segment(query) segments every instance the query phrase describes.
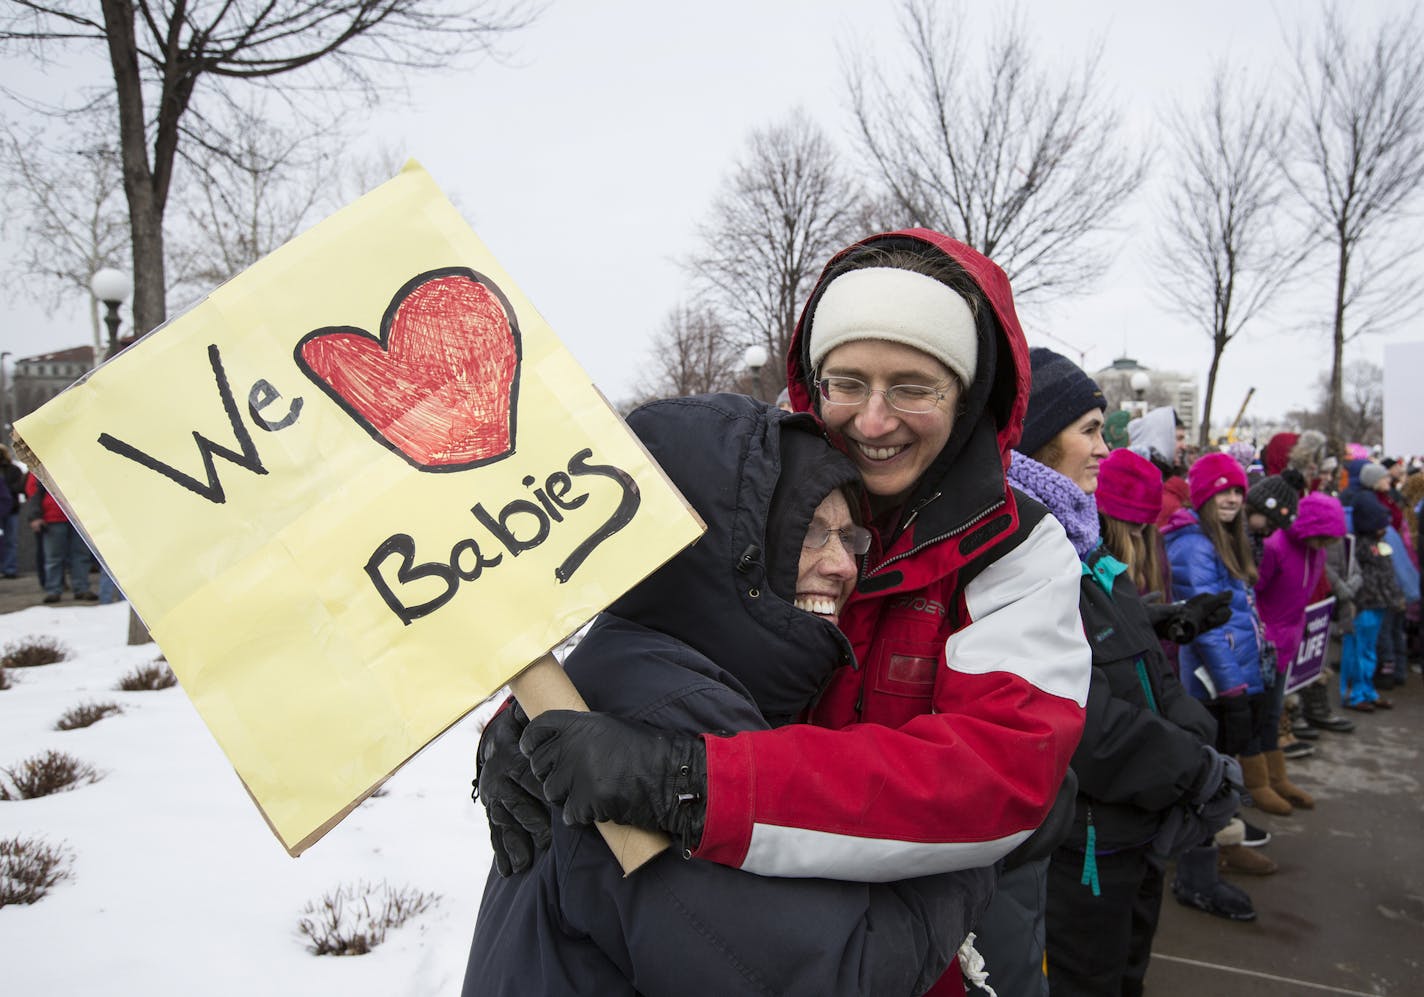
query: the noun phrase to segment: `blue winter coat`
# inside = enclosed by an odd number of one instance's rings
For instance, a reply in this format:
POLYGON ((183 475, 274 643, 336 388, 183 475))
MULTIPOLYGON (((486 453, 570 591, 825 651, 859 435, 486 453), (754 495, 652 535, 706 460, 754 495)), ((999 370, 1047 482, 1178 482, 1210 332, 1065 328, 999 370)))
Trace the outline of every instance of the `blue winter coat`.
POLYGON ((1163 533, 1171 568, 1174 598, 1185 600, 1203 593, 1232 592, 1231 618, 1224 626, 1207 631, 1180 649, 1180 678, 1187 691, 1198 699, 1209 700, 1225 693, 1258 693, 1264 690, 1260 654, 1260 639, 1253 591, 1244 581, 1229 574, 1211 541, 1201 530, 1196 513, 1180 509, 1171 519, 1163 533), (1202 684, 1196 669, 1204 667, 1215 689, 1215 694, 1202 684))

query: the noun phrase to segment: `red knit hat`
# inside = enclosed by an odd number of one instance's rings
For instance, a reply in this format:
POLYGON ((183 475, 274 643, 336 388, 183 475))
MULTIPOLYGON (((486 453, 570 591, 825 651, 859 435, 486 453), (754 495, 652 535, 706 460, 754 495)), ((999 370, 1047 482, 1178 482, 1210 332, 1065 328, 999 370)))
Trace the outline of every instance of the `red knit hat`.
POLYGON ((1244 470, 1234 458, 1227 454, 1219 452, 1212 452, 1202 456, 1192 463, 1188 473, 1188 480, 1193 508, 1199 509, 1215 494, 1237 486, 1245 491, 1248 483, 1244 470))
POLYGON ((1103 515, 1133 523, 1154 524, 1160 514, 1163 502, 1163 481, 1161 473, 1152 462, 1128 449, 1118 449, 1111 452, 1099 465, 1098 485, 1095 495, 1097 506, 1103 515))

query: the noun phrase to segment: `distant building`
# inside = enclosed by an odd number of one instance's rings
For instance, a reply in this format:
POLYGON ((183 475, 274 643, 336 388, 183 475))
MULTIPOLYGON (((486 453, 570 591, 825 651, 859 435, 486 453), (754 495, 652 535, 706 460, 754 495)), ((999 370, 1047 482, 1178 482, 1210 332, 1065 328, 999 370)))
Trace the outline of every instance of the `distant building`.
POLYGON ((81 346, 33 357, 17 359, 14 364, 10 395, 11 406, 7 406, 6 416, 12 423, 35 410, 90 371, 94 365, 94 351, 92 346, 81 346))
POLYGON ((1139 400, 1133 385, 1134 375, 1142 373, 1147 381, 1140 400, 1148 409, 1169 406, 1174 409, 1177 417, 1185 427, 1188 439, 1194 439, 1197 433, 1198 389, 1196 377, 1173 371, 1149 369, 1130 357, 1119 357, 1112 364, 1094 373, 1093 377, 1102 389, 1112 410, 1125 407, 1132 411, 1139 400))

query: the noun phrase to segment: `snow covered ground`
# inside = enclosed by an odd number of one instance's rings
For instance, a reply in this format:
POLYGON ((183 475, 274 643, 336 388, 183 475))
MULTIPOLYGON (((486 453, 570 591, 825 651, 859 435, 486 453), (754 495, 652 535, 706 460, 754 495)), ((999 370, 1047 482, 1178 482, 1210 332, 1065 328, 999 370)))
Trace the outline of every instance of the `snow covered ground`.
POLYGON ((35 836, 66 845, 73 855, 72 874, 36 904, 0 907, 0 989, 7 997, 279 995, 373 997, 458 994, 477 908, 491 856, 483 810, 468 798, 478 731, 488 707, 464 719, 388 781, 384 795, 370 799, 297 860, 289 857, 265 823, 180 687, 153 692, 116 692, 118 678, 157 657, 155 645, 126 646, 128 607, 123 603, 98 607, 40 607, 0 616, 0 646, 26 636, 53 635, 75 652, 69 662, 11 671, 12 688, 0 692, 0 769, 52 749, 66 752, 104 772, 101 781, 39 799, 0 802, 0 837, 35 836), (305 905, 340 887, 363 882, 436 893, 441 899, 366 956, 312 956, 296 929, 305 905), (77 731, 54 730, 58 717, 83 702, 118 702, 125 711, 77 731))

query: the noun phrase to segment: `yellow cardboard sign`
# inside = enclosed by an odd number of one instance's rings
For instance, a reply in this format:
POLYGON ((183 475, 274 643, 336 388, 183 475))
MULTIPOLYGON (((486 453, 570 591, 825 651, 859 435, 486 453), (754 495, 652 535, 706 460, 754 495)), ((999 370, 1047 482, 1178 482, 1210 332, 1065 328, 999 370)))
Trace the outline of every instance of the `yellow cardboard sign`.
POLYGON ((412 163, 395 178, 264 259, 19 423, 16 431, 137 611, 277 835, 294 855, 306 848, 425 744, 699 535, 702 525, 523 295, 421 168, 412 163))

